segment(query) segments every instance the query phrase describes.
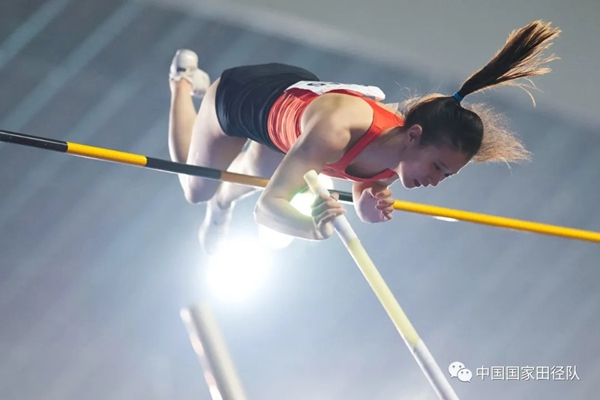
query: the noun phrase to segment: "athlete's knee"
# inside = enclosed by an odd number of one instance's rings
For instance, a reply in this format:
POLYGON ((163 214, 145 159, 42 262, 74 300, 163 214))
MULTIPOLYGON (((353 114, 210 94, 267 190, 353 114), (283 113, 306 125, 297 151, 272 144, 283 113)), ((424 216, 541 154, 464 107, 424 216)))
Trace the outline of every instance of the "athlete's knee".
POLYGON ((195 177, 189 177, 192 179, 188 179, 187 184, 183 186, 184 196, 187 201, 192 204, 197 204, 207 202, 212 199, 215 194, 219 188, 220 182, 197 178, 195 177))
POLYGON ((199 191, 195 190, 189 189, 184 189, 184 194, 185 198, 189 203, 194 205, 210 201, 216 192, 199 191))

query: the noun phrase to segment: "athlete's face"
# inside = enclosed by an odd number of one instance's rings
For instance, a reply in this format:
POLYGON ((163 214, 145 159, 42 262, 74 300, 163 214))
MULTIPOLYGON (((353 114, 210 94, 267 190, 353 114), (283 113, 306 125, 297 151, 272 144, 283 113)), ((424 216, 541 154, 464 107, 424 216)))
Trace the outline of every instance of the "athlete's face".
POLYGON ((409 128, 406 140, 406 148, 402 160, 398 166, 397 172, 404 187, 408 188, 412 188, 431 185, 436 186, 445 179, 459 172, 468 162, 467 156, 447 145, 438 146, 434 145, 421 146, 419 143, 421 132, 419 126, 409 128))

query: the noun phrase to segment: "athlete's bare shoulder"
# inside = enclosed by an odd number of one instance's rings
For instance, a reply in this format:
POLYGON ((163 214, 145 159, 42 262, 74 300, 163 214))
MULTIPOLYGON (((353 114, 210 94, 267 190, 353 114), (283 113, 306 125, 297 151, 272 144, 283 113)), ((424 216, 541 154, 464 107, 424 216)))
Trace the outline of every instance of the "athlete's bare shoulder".
POLYGON ((355 97, 341 94, 332 94, 328 93, 320 96, 311 102, 304 112, 301 121, 302 133, 296 144, 297 146, 314 148, 316 146, 330 151, 331 155, 327 162, 334 162, 340 159, 347 150, 368 130, 373 118, 373 111, 367 103, 355 97))

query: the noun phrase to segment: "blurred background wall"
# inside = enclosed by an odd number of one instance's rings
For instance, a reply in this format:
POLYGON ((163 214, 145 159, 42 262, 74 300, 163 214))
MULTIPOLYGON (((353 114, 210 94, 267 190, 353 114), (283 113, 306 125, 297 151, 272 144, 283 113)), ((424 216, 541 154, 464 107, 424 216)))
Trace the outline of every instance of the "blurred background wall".
MULTIPOLYGON (((338 238, 322 243, 293 242, 285 249, 269 251, 268 273, 256 290, 238 302, 217 297, 204 276, 209 264, 196 242, 205 207, 186 204, 175 176, 0 143, 0 399, 210 399, 199 364, 178 315, 180 308, 204 299, 212 304, 250 399, 435 399, 435 395, 338 238)), ((3 3, 0 15, 0 128, 168 159, 166 137, 169 100, 168 67, 177 48, 187 47, 199 52, 202 67, 215 79, 224 68, 241 64, 280 61, 307 67, 326 80, 379 85, 394 102, 410 93, 451 92, 503 44, 509 31, 537 18, 549 19, 565 31, 552 50, 564 59, 553 64, 554 72, 536 81, 543 93, 536 93, 537 109, 523 92, 510 87, 473 97, 503 111, 535 157, 532 163, 514 166, 474 165, 434 190, 407 191, 394 186, 395 198, 600 232, 600 218, 597 214, 600 146, 593 94, 598 87, 593 75, 600 63, 595 50, 597 3, 532 2, 515 7, 516 2, 391 3, 307 2, 179 2, 30 0, 3 3)), ((392 222, 376 226, 364 225, 349 211, 349 219, 392 290, 442 368, 457 360, 471 369, 514 366, 538 368, 542 376, 531 381, 475 378, 469 384, 451 380, 461 399, 596 399, 600 352, 599 250, 596 244, 398 213, 392 222), (571 368, 570 380, 542 375, 551 368, 571 368)), ((231 240, 231 253, 257 241, 258 230, 252 216, 255 196, 237 205, 231 240)), ((251 269, 258 258, 244 250, 238 268, 251 269)), ((349 189, 348 183, 336 183, 336 188, 349 189)))

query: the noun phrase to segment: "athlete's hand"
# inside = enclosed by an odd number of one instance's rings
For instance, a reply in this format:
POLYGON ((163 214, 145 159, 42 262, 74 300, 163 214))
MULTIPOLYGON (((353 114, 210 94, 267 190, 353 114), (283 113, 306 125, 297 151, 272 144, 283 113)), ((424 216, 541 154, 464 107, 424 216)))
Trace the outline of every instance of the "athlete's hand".
POLYGON ((312 205, 312 216, 317 235, 316 239, 320 240, 329 238, 334 232, 333 220, 337 217, 344 214, 346 210, 339 201, 339 194, 334 192, 330 196, 320 195, 316 198, 312 205))
POLYGON ((373 187, 364 189, 358 201, 357 208, 358 215, 362 221, 370 223, 375 223, 388 221, 392 219, 392 216, 394 200, 392 197, 392 192, 386 187, 379 185, 374 185, 373 187))

